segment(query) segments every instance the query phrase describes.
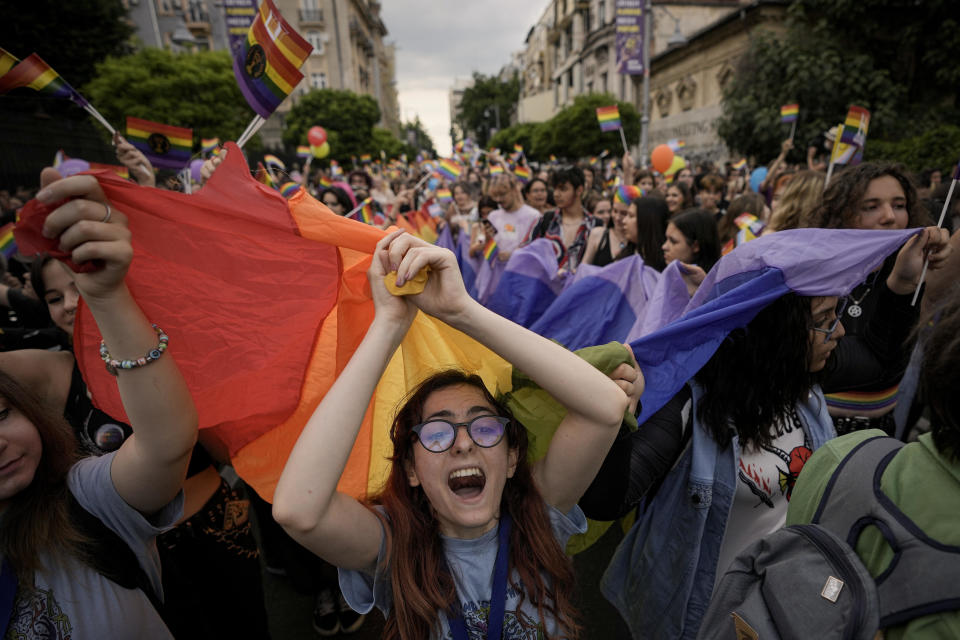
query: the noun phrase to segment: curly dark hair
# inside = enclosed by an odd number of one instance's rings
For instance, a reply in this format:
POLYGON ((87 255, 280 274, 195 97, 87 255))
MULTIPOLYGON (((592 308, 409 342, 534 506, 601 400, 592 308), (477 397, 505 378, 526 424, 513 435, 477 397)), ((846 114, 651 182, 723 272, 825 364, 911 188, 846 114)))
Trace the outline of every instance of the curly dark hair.
POLYGON ((899 182, 905 194, 908 217, 908 228, 920 227, 929 224, 929 215, 918 199, 916 188, 910 176, 901 164, 864 163, 846 169, 834 177, 824 192, 820 206, 815 209, 803 226, 826 228, 856 228, 859 204, 872 180, 887 176, 893 177, 899 182))
POLYGON ((722 448, 731 442, 730 424, 735 425, 741 448, 770 444, 774 437, 773 427, 778 416, 782 416, 807 395, 816 378, 808 372, 811 347, 808 334, 812 325, 811 298, 787 293, 760 311, 746 327, 734 330, 727 336, 712 357, 693 378, 705 389, 697 410, 701 421, 722 448))
POLYGON ((955 284, 937 307, 931 310, 927 318, 918 325, 917 333, 925 338, 922 347, 923 364, 920 376, 919 392, 929 406, 931 414, 931 434, 937 449, 955 462, 960 461, 960 397, 956 390, 956 374, 960 366, 960 286, 955 284))

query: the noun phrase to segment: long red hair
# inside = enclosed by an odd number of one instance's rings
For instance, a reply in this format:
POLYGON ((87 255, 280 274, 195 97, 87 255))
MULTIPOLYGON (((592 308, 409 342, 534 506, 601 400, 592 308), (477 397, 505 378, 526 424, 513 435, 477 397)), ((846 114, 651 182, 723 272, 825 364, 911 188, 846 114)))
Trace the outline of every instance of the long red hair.
POLYGON ((432 392, 453 385, 466 384, 479 388, 500 416, 511 418, 506 430, 507 444, 518 452, 518 461, 514 475, 505 482, 500 511, 509 513, 513 521, 510 539, 510 583, 521 595, 516 614, 523 625, 535 628, 548 618, 555 620, 560 637, 575 638, 579 633, 573 601, 574 576, 571 562, 554 538, 546 506, 535 484, 527 457, 528 443, 526 431, 513 417, 507 408, 493 398, 479 377, 450 369, 431 376, 415 389, 399 411, 391 430, 394 452, 390 474, 381 493, 371 498, 370 503, 382 505, 386 513, 387 557, 394 600, 384 628, 384 639, 419 640, 430 637, 438 626, 438 612, 448 610, 457 597, 453 580, 447 569, 438 521, 422 487, 410 487, 405 465, 413 463, 413 448, 417 438, 410 429, 422 421, 424 403, 432 392), (519 610, 526 597, 537 609, 537 619, 531 620, 519 610))

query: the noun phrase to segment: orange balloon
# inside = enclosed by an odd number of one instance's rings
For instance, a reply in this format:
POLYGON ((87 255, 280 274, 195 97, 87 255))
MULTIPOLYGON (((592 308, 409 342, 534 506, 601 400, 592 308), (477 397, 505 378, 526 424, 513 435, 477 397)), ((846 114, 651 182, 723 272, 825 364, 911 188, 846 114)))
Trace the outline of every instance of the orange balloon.
POLYGON ((664 173, 670 169, 674 156, 673 150, 666 144, 661 144, 654 148, 651 154, 651 166, 660 173, 664 173))

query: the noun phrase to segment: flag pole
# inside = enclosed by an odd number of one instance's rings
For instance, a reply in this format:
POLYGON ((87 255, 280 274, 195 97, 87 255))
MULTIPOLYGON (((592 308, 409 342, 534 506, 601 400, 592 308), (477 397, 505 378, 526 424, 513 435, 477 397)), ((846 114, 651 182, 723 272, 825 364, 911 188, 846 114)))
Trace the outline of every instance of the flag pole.
POLYGON ((256 134, 266 121, 265 119, 258 115, 253 119, 245 132, 237 142, 238 147, 242 148, 251 137, 256 134))
POLYGON ((100 114, 98 110, 88 103, 83 106, 84 109, 106 128, 111 135, 116 135, 116 129, 100 114))
POLYGON ((353 209, 344 215, 345 218, 350 218, 362 209, 368 202, 369 198, 362 201, 353 209))
POLYGON ((624 130, 622 126, 618 128, 622 143, 625 155, 629 153, 629 152, 625 135, 624 130))
POLYGON ((790 140, 794 140, 797 125, 797 121, 795 118, 792 123, 791 131, 790 136, 790 140))
MULTIPOLYGON (((951 200, 960 175, 960 164, 949 188, 941 213, 937 226, 938 229, 942 227, 947 212, 950 206, 951 200)), ((919 281, 912 299, 911 306, 915 306, 928 268, 929 256, 927 256, 924 261, 919 281)))
POLYGON ((302 174, 301 185, 305 187, 309 186, 309 172, 312 159, 312 152, 311 155, 306 158, 304 165, 302 174))

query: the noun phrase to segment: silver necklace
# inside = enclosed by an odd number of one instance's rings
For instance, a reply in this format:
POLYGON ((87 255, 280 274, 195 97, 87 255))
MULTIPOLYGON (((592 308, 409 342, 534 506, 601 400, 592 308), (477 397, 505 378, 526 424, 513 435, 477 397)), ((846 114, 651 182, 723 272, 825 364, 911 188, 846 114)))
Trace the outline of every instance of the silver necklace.
POLYGON ((861 316, 863 312, 863 310, 860 304, 870 292, 878 274, 875 272, 870 280, 867 284, 867 288, 859 298, 853 298, 851 291, 851 301, 847 306, 847 314, 852 318, 857 318, 861 316))

